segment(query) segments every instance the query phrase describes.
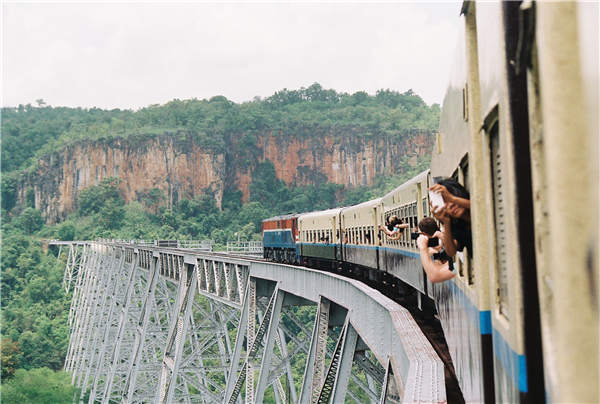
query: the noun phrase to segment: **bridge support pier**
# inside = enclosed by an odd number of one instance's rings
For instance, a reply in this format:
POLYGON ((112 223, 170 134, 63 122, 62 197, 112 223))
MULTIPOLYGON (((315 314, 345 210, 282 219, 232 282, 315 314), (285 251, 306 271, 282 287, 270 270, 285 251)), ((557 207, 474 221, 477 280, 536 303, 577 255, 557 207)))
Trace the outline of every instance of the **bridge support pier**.
POLYGON ((64 369, 73 372, 73 383, 82 389, 79 400, 89 395, 88 403, 143 402, 255 403, 272 400, 278 403, 343 403, 348 400, 386 403, 402 402, 406 399, 427 402, 445 402, 443 365, 409 314, 404 309, 359 282, 331 274, 298 267, 266 263, 242 258, 157 247, 110 243, 78 243, 78 247, 69 249, 64 285, 73 291, 71 318, 71 336, 64 369), (292 367, 305 370, 302 385, 296 385, 292 367))

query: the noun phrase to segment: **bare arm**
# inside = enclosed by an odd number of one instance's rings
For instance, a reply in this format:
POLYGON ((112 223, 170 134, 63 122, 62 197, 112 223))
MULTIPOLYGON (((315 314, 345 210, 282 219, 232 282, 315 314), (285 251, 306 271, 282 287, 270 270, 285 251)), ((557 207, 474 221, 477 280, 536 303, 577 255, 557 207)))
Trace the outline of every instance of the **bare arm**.
MULTIPOLYGON (((397 240, 403 235, 398 231, 390 231, 386 226, 382 225, 380 225, 380 230, 382 230, 390 240, 397 240)), ((410 227, 408 226, 410 225, 402 223, 404 224, 396 225, 397 229, 398 228, 404 229, 410 227)))
POLYGON ((420 252, 420 256, 423 267, 430 282, 435 283, 443 282, 452 278, 456 275, 449 269, 448 263, 442 263, 437 261, 433 261, 428 253, 427 242, 428 244, 428 237, 421 235, 417 240, 420 252))
POLYGON ((428 189, 434 192, 437 192, 443 196, 444 202, 449 203, 453 203, 465 209, 470 209, 470 200, 456 196, 452 194, 448 191, 446 187, 440 184, 435 184, 428 189))
POLYGON ((442 237, 441 237, 444 248, 446 252, 450 257, 455 257, 457 250, 456 243, 452 237, 451 230, 451 220, 446 211, 446 207, 442 207, 433 213, 436 218, 441 221, 443 226, 443 230, 441 233, 442 237))

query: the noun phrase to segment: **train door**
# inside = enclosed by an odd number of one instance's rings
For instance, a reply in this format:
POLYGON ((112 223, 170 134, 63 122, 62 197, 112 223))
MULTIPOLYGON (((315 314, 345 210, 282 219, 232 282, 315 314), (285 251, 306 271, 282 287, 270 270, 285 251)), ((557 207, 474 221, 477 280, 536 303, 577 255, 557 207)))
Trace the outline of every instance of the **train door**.
POLYGON ((376 258, 376 267, 378 271, 381 267, 383 257, 381 256, 382 252, 377 246, 378 244, 376 239, 374 239, 376 233, 378 228, 378 209, 379 205, 372 208, 372 220, 370 221, 374 226, 372 232, 367 226, 367 230, 370 235, 370 243, 375 246, 376 258))
POLYGON ((341 250, 339 247, 340 233, 338 223, 338 219, 336 215, 334 215, 331 219, 331 227, 333 231, 332 234, 332 242, 334 246, 334 256, 337 261, 341 260, 341 250))
POLYGON ((527 16, 522 13, 521 2, 505 2, 503 6, 503 12, 507 91, 507 116, 510 121, 511 131, 509 141, 513 156, 512 161, 516 191, 514 197, 517 213, 518 232, 514 235, 518 240, 518 260, 520 265, 521 291, 523 295, 523 335, 526 360, 526 384, 527 402, 543 402, 546 398, 544 387, 543 362, 535 248, 534 237, 535 231, 533 219, 533 201, 529 134, 528 91, 526 70, 515 63, 524 46, 532 46, 530 26, 527 26, 527 16))
POLYGON ((342 208, 338 213, 338 217, 340 234, 339 247, 340 245, 339 252, 339 261, 343 262, 345 259, 345 245, 347 244, 349 235, 347 231, 345 226, 345 222, 342 208))

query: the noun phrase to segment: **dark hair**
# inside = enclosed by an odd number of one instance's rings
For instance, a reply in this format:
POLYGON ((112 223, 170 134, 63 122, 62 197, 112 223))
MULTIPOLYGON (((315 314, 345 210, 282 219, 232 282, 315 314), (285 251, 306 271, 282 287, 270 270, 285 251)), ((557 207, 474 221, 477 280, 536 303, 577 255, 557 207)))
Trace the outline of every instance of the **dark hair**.
POLYGON ((386 218, 386 227, 387 227, 389 231, 393 231, 394 227, 397 225, 402 223, 402 220, 396 216, 395 219, 391 220, 390 219, 393 215, 386 218))
MULTIPOLYGON (((461 250, 466 247, 469 251, 469 253, 472 253, 472 238, 470 224, 464 220, 460 219, 451 218, 451 230, 452 236, 458 243, 458 250, 461 250)), ((445 178, 435 181, 436 183, 444 186, 452 195, 466 199, 470 199, 469 191, 461 184, 450 178, 445 178)))
POLYGON ((434 219, 430 217, 425 217, 427 218, 422 219, 418 224, 419 229, 424 233, 432 237, 434 233, 439 230, 438 224, 437 223, 434 219))
POLYGON ((436 183, 442 185, 453 195, 462 198, 466 199, 470 199, 470 195, 468 190, 461 184, 454 180, 450 178, 442 178, 444 179, 437 180, 436 183))

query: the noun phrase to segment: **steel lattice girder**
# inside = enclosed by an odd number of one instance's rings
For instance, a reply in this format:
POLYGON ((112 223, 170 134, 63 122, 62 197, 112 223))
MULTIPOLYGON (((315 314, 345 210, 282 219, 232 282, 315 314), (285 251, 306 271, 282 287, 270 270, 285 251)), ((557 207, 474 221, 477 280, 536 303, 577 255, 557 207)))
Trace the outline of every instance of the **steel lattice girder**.
POLYGON ((381 402, 414 401, 443 402, 445 398, 443 365, 406 310, 361 283, 334 275, 308 269, 230 257, 217 254, 195 253, 179 250, 114 243, 76 243, 70 247, 65 272, 65 284, 74 289, 70 316, 71 334, 65 369, 73 372, 73 382, 82 389, 82 396, 90 389, 90 402, 240 402, 242 386, 246 386, 245 401, 261 401, 268 386, 272 386, 276 401, 309 402, 344 402, 346 394, 357 402, 357 397, 348 388, 350 382, 364 391, 372 402, 378 399, 377 386, 381 387, 381 402), (293 386, 290 362, 298 352, 307 352, 305 375, 299 398, 293 386), (314 329, 295 318, 291 306, 317 304, 314 329), (281 321, 282 316, 307 336, 302 340, 281 321), (289 398, 280 381, 284 375, 292 387, 289 398), (365 374, 367 384, 352 372, 353 365, 365 374), (237 334, 234 345, 228 338, 236 323, 237 334))

